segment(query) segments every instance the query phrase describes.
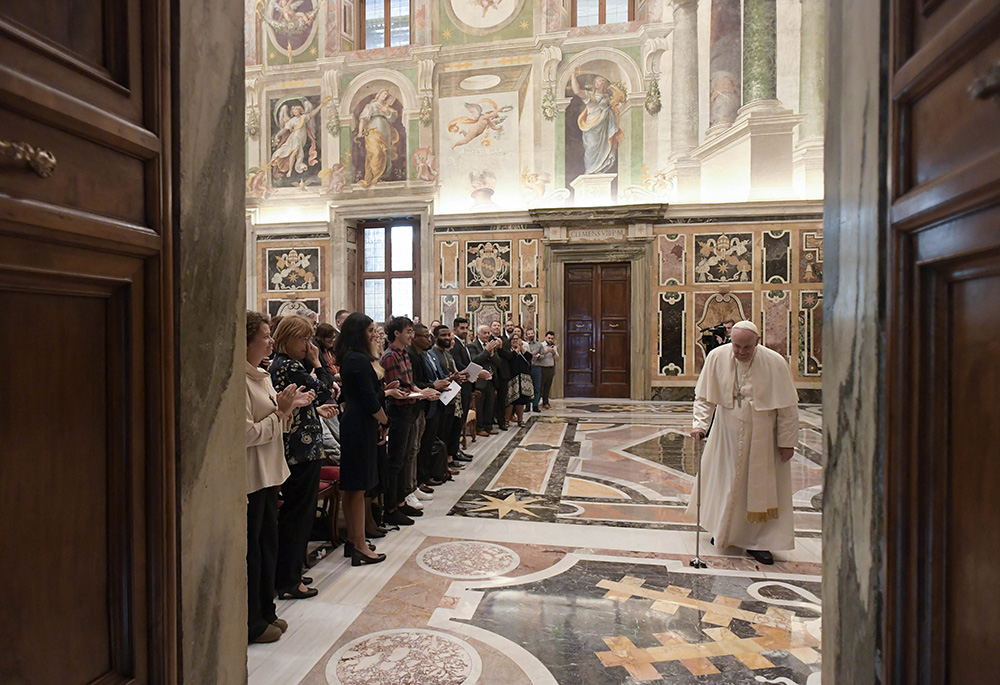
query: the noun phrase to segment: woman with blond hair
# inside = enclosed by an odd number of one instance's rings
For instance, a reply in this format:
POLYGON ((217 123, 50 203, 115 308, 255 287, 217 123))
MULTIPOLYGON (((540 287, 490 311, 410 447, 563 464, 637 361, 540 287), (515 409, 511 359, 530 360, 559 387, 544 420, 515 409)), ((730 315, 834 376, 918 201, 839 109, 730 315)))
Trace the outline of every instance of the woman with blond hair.
POLYGON ((279 543, 275 584, 279 598, 301 599, 315 596, 317 591, 302 584, 302 572, 316 507, 321 465, 324 458, 322 446, 322 428, 317 408, 333 399, 332 373, 320 364, 318 348, 312 343, 313 325, 303 317, 294 315, 283 318, 274 335, 275 356, 268 369, 275 387, 302 386, 315 393, 314 402, 293 410, 288 428, 284 436, 284 454, 290 473, 281 488, 282 504, 278 519, 278 533, 279 543))
POLYGON ((246 323, 247 333, 246 374, 247 500, 248 642, 272 642, 278 639, 287 627, 287 622, 277 617, 274 600, 276 562, 278 543, 278 490, 289 474, 282 441, 283 425, 294 408, 309 405, 315 397, 313 392, 291 383, 277 394, 267 372, 260 367, 262 361, 272 353, 273 343, 266 315, 248 310, 246 323))

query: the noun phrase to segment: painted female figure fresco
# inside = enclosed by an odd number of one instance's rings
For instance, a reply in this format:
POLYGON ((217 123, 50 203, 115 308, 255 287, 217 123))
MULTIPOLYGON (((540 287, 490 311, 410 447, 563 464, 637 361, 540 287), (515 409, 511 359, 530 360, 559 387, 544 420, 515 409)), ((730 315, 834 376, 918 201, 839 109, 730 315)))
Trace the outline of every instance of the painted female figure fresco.
POLYGON ((609 172, 615 163, 618 146, 623 136, 620 126, 620 108, 625 99, 625 94, 601 75, 594 78, 592 88, 584 88, 579 81, 579 68, 575 68, 571 78, 571 87, 574 94, 582 100, 585 106, 578 116, 577 123, 581 132, 584 149, 584 165, 586 174, 609 172))
POLYGON ((357 182, 363 187, 369 187, 383 179, 387 180, 397 156, 396 147, 400 139, 399 133, 393 125, 398 119, 398 111, 393 107, 394 99, 388 89, 380 89, 375 96, 362 110, 359 116, 356 131, 356 139, 364 143, 364 176, 357 182))
POLYGON ((275 121, 279 129, 272 139, 272 153, 269 165, 275 179, 307 175, 313 167, 317 167, 319 163, 319 144, 315 117, 320 113, 323 102, 316 104, 308 96, 300 99, 288 99, 276 103, 275 121))

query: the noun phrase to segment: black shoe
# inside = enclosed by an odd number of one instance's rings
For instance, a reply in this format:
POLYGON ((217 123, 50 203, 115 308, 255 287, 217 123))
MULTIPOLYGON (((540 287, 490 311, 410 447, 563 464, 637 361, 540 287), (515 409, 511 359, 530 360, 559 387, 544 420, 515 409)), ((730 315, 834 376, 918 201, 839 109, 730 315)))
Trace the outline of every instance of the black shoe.
POLYGON ((710 540, 710 544, 715 545, 715 542, 714 537, 711 537, 710 540))
POLYGON ((473 457, 460 453, 452 458, 456 461, 465 462, 471 462, 473 457))
POLYGON ((308 588, 305 592, 300 591, 298 587, 292 587, 294 588, 283 590, 278 592, 278 599, 302 599, 314 597, 318 594, 318 590, 314 588, 308 588))
POLYGON ((312 578, 307 576, 303 576, 301 580, 302 584, 307 585, 307 586, 312 584, 313 583, 313 579, 312 578))
POLYGON ((387 530, 383 528, 377 528, 375 532, 373 533, 367 531, 365 532, 366 538, 377 539, 382 538, 386 536, 387 530))
POLYGON ((423 515, 422 511, 405 504, 397 508, 397 512, 398 511, 407 516, 413 518, 420 517, 423 515))
POLYGON ((434 490, 433 489, 430 485, 426 484, 421 484, 418 489, 426 494, 433 494, 434 490))
MULTIPOLYGON (((351 557, 355 550, 353 543, 348 540, 344 542, 344 557, 346 558, 351 557)), ((376 547, 367 540, 368 546, 371 551, 375 551, 376 547)))
POLYGON ((363 554, 359 551, 355 550, 352 555, 352 560, 351 565, 356 566, 380 563, 386 559, 386 555, 380 553, 373 557, 363 554))
POLYGON ((428 485, 436 487, 444 484, 445 480, 438 478, 432 478, 428 480, 428 485))
POLYGON ((748 555, 750 556, 760 563, 766 565, 772 565, 775 563, 772 554, 766 550, 747 550, 748 555))
POLYGON ((413 525, 414 523, 413 519, 397 509, 393 511, 385 513, 385 521, 390 524, 400 526, 406 526, 413 525))
POLYGON ((541 411, 539 407, 533 407, 531 411, 535 413, 539 413, 541 411))
POLYGON ((499 426, 499 430, 503 431, 507 431, 509 430, 509 426, 506 424, 504 424, 499 426))

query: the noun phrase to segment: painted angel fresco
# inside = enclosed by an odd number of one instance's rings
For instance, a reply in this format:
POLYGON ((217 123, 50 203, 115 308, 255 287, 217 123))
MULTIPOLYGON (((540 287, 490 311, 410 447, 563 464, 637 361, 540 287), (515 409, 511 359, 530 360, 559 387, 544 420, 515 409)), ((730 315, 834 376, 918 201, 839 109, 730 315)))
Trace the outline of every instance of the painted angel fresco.
MULTIPOLYGON (((364 145, 364 165, 363 176, 357 183, 363 187, 369 187, 388 177, 395 165, 400 135, 396 125, 400 114, 394 106, 395 98, 388 90, 383 88, 377 92, 373 99, 366 104, 358 116, 355 139, 364 145)), ((402 161, 405 166, 405 153, 402 161)))
POLYGON ((474 103, 465 103, 465 107, 472 116, 454 118, 448 125, 447 129, 450 133, 457 134, 461 137, 453 144, 451 150, 482 137, 479 144, 487 147, 492 144, 492 138, 500 136, 503 132, 503 123, 507 117, 503 115, 513 108, 509 105, 500 108, 496 102, 487 98, 474 103))
POLYGON ((265 7, 264 2, 258 2, 257 10, 263 21, 273 30, 276 35, 289 37, 309 33, 312 27, 322 2, 313 3, 306 0, 268 0, 265 7))
POLYGON ((579 68, 575 68, 571 77, 572 92, 585 104, 577 119, 577 124, 581 133, 584 150, 584 173, 591 174, 610 172, 616 160, 617 150, 623 135, 620 124, 621 107, 626 98, 625 92, 617 85, 613 84, 603 76, 596 76, 590 88, 582 86, 579 79, 579 68))
POLYGON ((316 119, 325 101, 316 106, 307 98, 279 101, 275 115, 275 121, 279 129, 272 139, 273 150, 269 164, 274 178, 291 178, 293 174, 304 175, 320 163, 316 119))

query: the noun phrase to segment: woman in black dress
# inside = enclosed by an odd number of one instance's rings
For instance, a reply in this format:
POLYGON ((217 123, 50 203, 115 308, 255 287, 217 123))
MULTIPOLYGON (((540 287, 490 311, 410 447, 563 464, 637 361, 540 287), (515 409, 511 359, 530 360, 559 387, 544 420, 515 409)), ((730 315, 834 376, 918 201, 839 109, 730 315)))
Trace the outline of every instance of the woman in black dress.
POLYGON ((524 426, 523 416, 524 406, 532 401, 534 392, 531 374, 531 356, 519 332, 520 327, 516 327, 505 346, 509 359, 511 378, 508 383, 506 415, 508 423, 514 418, 519 426, 524 426))
POLYGON ((346 404, 341 419, 341 463, 340 486, 343 496, 343 506, 348 532, 348 542, 353 548, 351 554, 353 566, 384 561, 385 555, 370 550, 365 538, 365 493, 378 483, 377 460, 377 446, 388 424, 388 420, 380 402, 381 384, 373 367, 371 354, 375 325, 372 319, 361 313, 353 313, 345 320, 335 344, 335 357, 339 363, 342 386, 341 399, 346 404))

